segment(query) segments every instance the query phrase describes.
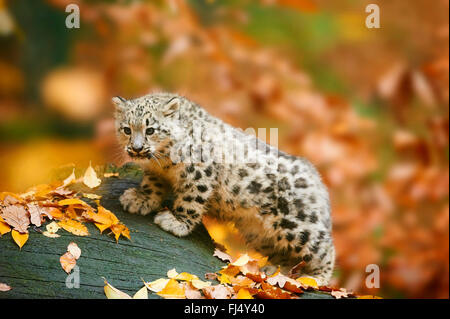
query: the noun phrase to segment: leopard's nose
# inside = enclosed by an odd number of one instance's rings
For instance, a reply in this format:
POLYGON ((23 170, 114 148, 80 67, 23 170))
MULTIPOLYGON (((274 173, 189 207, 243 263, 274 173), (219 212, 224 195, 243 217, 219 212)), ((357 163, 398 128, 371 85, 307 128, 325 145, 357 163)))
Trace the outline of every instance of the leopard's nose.
POLYGON ((143 147, 142 145, 140 146, 133 146, 132 149, 134 152, 139 153, 142 151, 143 147))

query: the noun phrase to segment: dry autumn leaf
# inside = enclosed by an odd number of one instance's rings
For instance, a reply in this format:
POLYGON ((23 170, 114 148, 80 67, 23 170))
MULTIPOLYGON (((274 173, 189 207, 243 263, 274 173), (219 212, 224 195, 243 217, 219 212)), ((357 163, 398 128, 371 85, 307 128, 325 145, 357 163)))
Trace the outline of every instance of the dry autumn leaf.
POLYGON ((42 226, 41 225, 41 212, 39 206, 35 204, 27 204, 28 210, 30 214, 30 219, 31 223, 38 227, 42 226))
POLYGON ((87 227, 81 223, 77 221, 73 220, 66 220, 58 222, 58 225, 65 230, 75 235, 80 236, 88 236, 89 234, 87 227))
POLYGON ((63 182, 63 187, 67 186, 74 182, 76 180, 75 173, 75 168, 74 168, 71 175, 68 176, 63 182))
POLYGON ((76 264, 76 260, 74 256, 69 252, 66 252, 65 254, 60 257, 60 263, 65 272, 69 274, 76 264))
POLYGON ((132 297, 116 288, 111 285, 107 282, 105 278, 103 278, 105 283, 104 290, 105 294, 108 299, 132 299, 132 297))
POLYGON ((232 257, 229 255, 223 252, 218 249, 215 249, 213 256, 217 257, 223 261, 227 262, 232 262, 232 257))
POLYGON ((165 285, 166 286, 170 279, 161 278, 149 283, 144 282, 144 283, 148 290, 155 292, 159 292, 164 289, 165 285))
POLYGON ((97 177, 95 170, 92 168, 91 163, 85 172, 85 173, 83 177, 83 183, 90 188, 94 188, 99 186, 101 184, 101 180, 97 177))
POLYGON ((238 293, 236 298, 239 299, 254 299, 252 295, 250 294, 249 290, 245 288, 241 288, 238 292, 238 293))
POLYGON ((137 292, 135 294, 133 297, 133 299, 148 299, 148 291, 146 286, 145 286, 142 288, 137 292))
POLYGON ((5 222, 11 226, 16 230, 21 233, 28 233, 27 229, 30 223, 27 212, 22 206, 16 205, 11 205, 2 209, 2 213, 1 216, 5 222))
POLYGON ((11 231, 11 229, 7 223, 1 218, 3 217, 0 217, 0 236, 1 236, 11 231))
POLYGON ((0 283, 0 290, 1 292, 5 292, 11 290, 12 288, 8 285, 4 283, 0 283))
POLYGON ((156 294, 166 299, 185 299, 185 290, 183 286, 178 283, 175 279, 170 279, 164 288, 156 294))
POLYGON ((68 245, 67 250, 67 251, 71 253, 71 254, 76 260, 80 258, 81 254, 81 250, 76 243, 72 242, 68 245))
POLYGON ((26 242, 28 241, 29 235, 28 233, 23 233, 23 234, 15 230, 13 230, 12 233, 12 237, 15 242, 19 247, 21 249, 26 242))

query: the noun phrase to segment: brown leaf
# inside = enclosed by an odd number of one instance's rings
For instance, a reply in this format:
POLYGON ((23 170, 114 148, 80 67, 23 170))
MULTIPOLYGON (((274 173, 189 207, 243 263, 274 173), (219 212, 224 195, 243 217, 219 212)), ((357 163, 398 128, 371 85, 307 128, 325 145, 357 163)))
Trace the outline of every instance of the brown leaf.
POLYGON ((15 205, 11 205, 2 209, 1 217, 11 226, 15 228, 18 232, 23 233, 28 233, 27 229, 30 223, 27 212, 23 206, 15 205))
POLYGON ((41 226, 41 210, 39 206, 35 204, 27 204, 28 210, 30 214, 31 223, 39 227, 41 226))
POLYGON ((69 252, 66 252, 65 254, 60 257, 60 263, 65 272, 69 274, 76 264, 76 260, 74 256, 69 252))

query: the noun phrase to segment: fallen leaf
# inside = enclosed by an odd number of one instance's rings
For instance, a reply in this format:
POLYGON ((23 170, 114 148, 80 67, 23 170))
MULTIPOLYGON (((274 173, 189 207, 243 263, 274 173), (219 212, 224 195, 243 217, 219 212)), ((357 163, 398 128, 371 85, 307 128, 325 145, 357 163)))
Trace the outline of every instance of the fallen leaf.
POLYGON ((188 283, 185 282, 184 284, 185 294, 186 299, 204 299, 204 298, 199 290, 196 290, 199 288, 194 287, 194 288, 188 283), (195 288, 197 289, 194 289, 195 288))
POLYGON ((65 199, 58 202, 58 205, 63 206, 69 205, 73 205, 90 206, 87 203, 80 199, 76 198, 68 198, 70 199, 65 199))
POLYGON ((237 297, 237 299, 254 299, 252 295, 250 294, 249 290, 245 288, 241 288, 238 292, 237 297))
POLYGON ((383 299, 382 297, 371 295, 360 295, 362 296, 358 296, 357 299, 383 299))
POLYGON ((110 227, 111 231, 114 233, 116 241, 118 241, 118 240, 121 235, 131 240, 128 228, 125 225, 121 224, 115 224, 111 226, 110 227))
POLYGON ((35 204, 27 204, 28 210, 30 214, 30 217, 31 223, 39 227, 41 226, 41 212, 39 206, 35 204))
POLYGON ((19 232, 24 233, 28 233, 27 229, 30 223, 30 221, 28 217, 27 212, 23 206, 15 205, 11 205, 2 209, 2 213, 1 216, 5 222, 11 226, 19 232))
POLYGON ((60 236, 59 234, 53 233, 46 231, 45 231, 41 233, 43 234, 43 235, 50 238, 59 238, 60 236))
POLYGON ((94 194, 87 193, 83 193, 82 196, 89 199, 96 200, 101 199, 102 197, 102 196, 94 194))
POLYGON ((76 180, 75 173, 75 169, 74 167, 71 175, 70 175, 63 181, 63 185, 64 187, 69 185, 75 181, 76 180))
POLYGON ((81 254, 81 250, 76 243, 72 242, 68 245, 67 250, 67 251, 71 253, 71 254, 76 260, 80 258, 81 254))
POLYGON ((50 233, 56 233, 61 227, 57 224, 59 223, 57 223, 53 221, 53 222, 50 223, 46 225, 46 230, 50 233))
POLYGON ((235 261, 231 263, 231 265, 240 267, 245 265, 250 261, 250 257, 246 254, 242 255, 235 261))
POLYGON ((223 261, 225 261, 232 262, 232 257, 229 255, 219 250, 220 249, 215 249, 213 256, 217 257, 223 261))
POLYGON ((12 237, 15 242, 19 247, 20 248, 24 247, 23 246, 27 241, 29 237, 29 234, 27 233, 23 233, 23 234, 15 230, 13 230, 12 233, 12 237))
POLYGON ((133 299, 148 299, 148 291, 146 286, 145 286, 142 288, 137 292, 135 294, 133 297, 133 299))
POLYGON ((204 294, 207 299, 230 299, 233 294, 231 288, 229 288, 223 285, 214 285, 216 286, 207 287, 203 289, 202 290, 204 294))
POLYGON ((60 257, 60 263, 65 272, 69 274, 76 264, 76 260, 74 256, 69 252, 66 252, 65 254, 60 257))
POLYGON ((11 290, 12 288, 8 285, 4 283, 0 283, 0 290, 1 292, 5 292, 11 290))
POLYGON ((312 288, 316 289, 319 287, 316 280, 314 278, 308 277, 300 277, 295 280, 298 281, 300 283, 306 288, 312 287, 312 288))
POLYGON ((168 299, 185 299, 185 290, 183 286, 178 283, 175 279, 170 279, 165 287, 160 291, 157 294, 162 297, 168 299))
POLYGON ((348 293, 345 288, 341 288, 340 290, 335 290, 331 291, 331 295, 337 299, 346 298, 348 297, 348 293))
POLYGON ((104 290, 105 294, 108 299, 133 299, 129 295, 125 293, 114 287, 107 282, 105 278, 103 278, 105 283, 104 290))
POLYGON ((194 279, 189 283, 191 283, 193 287, 197 289, 202 289, 211 286, 211 282, 206 282, 198 279, 194 279))
POLYGON ((73 220, 66 220, 58 222, 58 225, 65 230, 75 235, 80 236, 85 236, 89 235, 89 233, 87 227, 81 223, 77 221, 73 220))
POLYGON ((90 188, 94 188, 99 186, 101 184, 101 180, 97 177, 95 170, 92 168, 91 163, 90 164, 85 173, 83 177, 83 183, 90 188))
POLYGON ((146 283, 144 281, 145 286, 151 291, 155 292, 159 292, 164 289, 165 285, 166 286, 170 279, 161 278, 152 282, 146 283))
POLYGON ((167 275, 167 277, 171 279, 175 278, 178 274, 178 273, 175 268, 168 270, 167 275))
POLYGON ((0 217, 0 236, 1 236, 11 231, 11 229, 7 223, 0 217))

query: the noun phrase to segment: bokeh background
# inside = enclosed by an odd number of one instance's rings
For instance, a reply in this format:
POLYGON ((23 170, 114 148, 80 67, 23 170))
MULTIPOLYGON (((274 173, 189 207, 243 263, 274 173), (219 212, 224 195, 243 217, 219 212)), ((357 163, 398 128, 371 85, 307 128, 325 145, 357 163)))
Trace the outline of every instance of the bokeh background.
MULTIPOLYGON (((91 162, 99 166, 109 163, 121 164, 124 160, 114 141, 111 96, 136 97, 152 91, 166 90, 178 92, 198 102, 213 114, 238 127, 279 128, 279 148, 290 153, 305 156, 318 167, 331 192, 337 260, 333 284, 363 293, 372 293, 386 298, 449 297, 449 147, 449 49, 448 0, 383 1, 329 0, 158 0, 150 1, 77 0, 0 0, 0 191, 21 192, 33 185, 48 182, 54 168, 68 166, 85 167, 91 162), (378 264, 381 271, 381 289, 367 289, 364 284, 367 264, 378 264), (81 29, 67 29, 65 7, 71 3, 79 4, 81 12, 81 29), (381 29, 366 29, 367 3, 377 3, 381 10, 381 29)), ((234 253, 247 250, 232 225, 221 225, 210 219, 204 221, 213 237, 234 253)))

